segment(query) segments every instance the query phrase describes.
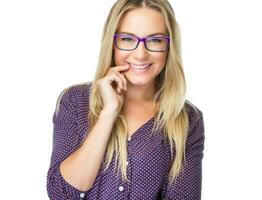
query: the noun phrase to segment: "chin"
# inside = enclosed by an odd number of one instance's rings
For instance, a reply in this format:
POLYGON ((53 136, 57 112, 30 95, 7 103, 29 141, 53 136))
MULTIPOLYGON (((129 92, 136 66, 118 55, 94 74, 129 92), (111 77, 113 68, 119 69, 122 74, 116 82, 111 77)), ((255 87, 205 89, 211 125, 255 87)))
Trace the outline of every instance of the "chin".
POLYGON ((128 83, 129 84, 134 85, 138 85, 136 86, 140 85, 143 86, 141 85, 146 85, 152 82, 152 80, 147 79, 149 78, 141 77, 136 77, 132 75, 128 74, 130 75, 125 75, 126 79, 128 83))

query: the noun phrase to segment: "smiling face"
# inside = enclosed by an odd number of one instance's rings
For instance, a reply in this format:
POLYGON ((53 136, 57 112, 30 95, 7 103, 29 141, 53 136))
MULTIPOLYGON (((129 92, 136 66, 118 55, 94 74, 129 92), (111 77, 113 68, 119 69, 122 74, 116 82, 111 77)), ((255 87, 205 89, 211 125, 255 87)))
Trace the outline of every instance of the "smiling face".
MULTIPOLYGON (((141 41, 136 49, 129 51, 120 50, 114 44, 114 60, 116 65, 124 65, 128 64, 131 66, 128 71, 124 73, 127 80, 129 84, 138 85, 143 85, 154 84, 154 81, 158 74, 162 71, 165 66, 168 50, 161 52, 154 52, 148 51, 145 47, 143 42, 141 41)), ((129 11, 122 19, 120 25, 118 29, 117 34, 121 34, 123 33, 136 36, 142 38, 148 36, 165 36, 167 35, 165 23, 163 15, 159 12, 149 8, 140 8, 129 11)))

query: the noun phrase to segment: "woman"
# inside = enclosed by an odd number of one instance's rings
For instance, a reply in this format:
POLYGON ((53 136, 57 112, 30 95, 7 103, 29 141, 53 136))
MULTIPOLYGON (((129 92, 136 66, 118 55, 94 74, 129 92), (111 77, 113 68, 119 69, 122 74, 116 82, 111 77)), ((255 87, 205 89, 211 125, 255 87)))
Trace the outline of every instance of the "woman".
POLYGON ((179 28, 170 4, 165 0, 118 0, 112 8, 106 21, 103 33, 102 46, 96 75, 93 81, 83 84, 74 85, 64 90, 60 95, 57 102, 57 108, 53 118, 54 128, 53 149, 47 182, 48 195, 52 199, 95 199, 104 200, 141 199, 145 200, 170 199, 197 200, 201 198, 202 161, 204 145, 204 129, 202 112, 185 98, 186 87, 180 52, 179 28))

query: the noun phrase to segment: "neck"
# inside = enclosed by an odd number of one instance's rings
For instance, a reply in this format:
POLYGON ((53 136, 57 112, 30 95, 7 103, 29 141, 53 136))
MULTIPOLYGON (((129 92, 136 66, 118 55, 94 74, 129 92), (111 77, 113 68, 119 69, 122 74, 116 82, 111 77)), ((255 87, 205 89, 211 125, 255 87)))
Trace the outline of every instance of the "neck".
POLYGON ((132 83, 128 82, 127 83, 127 90, 125 93, 125 102, 152 102, 155 93, 155 89, 154 84, 140 85, 133 85, 132 83))

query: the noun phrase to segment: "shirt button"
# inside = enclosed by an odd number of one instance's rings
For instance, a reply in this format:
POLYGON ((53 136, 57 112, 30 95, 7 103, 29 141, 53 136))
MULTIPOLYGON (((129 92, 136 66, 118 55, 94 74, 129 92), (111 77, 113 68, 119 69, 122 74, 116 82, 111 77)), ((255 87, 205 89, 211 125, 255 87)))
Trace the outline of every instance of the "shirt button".
POLYGON ((129 142, 131 140, 131 136, 129 136, 128 139, 129 142))
POLYGON ((80 193, 80 198, 84 198, 85 194, 84 193, 80 193))
POLYGON ((121 185, 119 188, 119 191, 121 191, 121 193, 124 189, 123 185, 122 187, 121 185))
POLYGON ((128 161, 126 161, 126 165, 128 165, 128 161))

